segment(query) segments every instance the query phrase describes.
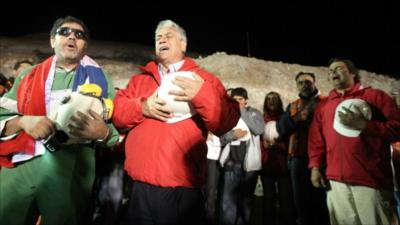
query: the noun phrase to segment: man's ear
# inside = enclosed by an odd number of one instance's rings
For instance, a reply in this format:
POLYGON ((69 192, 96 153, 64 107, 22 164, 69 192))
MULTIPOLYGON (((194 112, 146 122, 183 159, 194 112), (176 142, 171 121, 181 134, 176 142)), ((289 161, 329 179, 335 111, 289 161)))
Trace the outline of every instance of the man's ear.
POLYGON ((54 50, 55 41, 55 38, 51 38, 50 41, 51 46, 54 50))
POLYGON ((183 53, 187 52, 186 51, 187 46, 187 42, 183 40, 181 40, 181 42, 180 46, 183 53))

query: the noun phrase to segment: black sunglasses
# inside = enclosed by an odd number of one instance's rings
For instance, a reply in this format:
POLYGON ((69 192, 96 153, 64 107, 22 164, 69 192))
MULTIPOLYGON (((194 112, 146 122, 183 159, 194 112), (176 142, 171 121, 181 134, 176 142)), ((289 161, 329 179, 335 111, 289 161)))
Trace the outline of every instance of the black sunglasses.
POLYGON ((66 27, 61 27, 56 30, 56 34, 57 34, 61 35, 65 37, 69 37, 69 36, 72 32, 74 33, 76 38, 79 39, 87 40, 87 35, 84 31, 77 29, 66 27))

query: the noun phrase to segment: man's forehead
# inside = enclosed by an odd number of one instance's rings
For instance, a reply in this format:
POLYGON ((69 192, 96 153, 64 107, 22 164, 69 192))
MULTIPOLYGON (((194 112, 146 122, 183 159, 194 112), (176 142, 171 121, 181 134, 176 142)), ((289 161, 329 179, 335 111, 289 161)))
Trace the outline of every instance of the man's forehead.
POLYGON ((83 28, 79 23, 71 22, 65 22, 67 23, 63 23, 60 27, 68 27, 78 29, 83 30, 83 28))
POLYGON ((156 33, 156 37, 157 36, 170 33, 175 33, 177 32, 176 29, 175 29, 171 27, 166 27, 161 29, 156 33))
POLYGON ((339 62, 334 62, 331 64, 330 64, 329 68, 332 69, 334 69, 338 67, 346 67, 346 64, 344 62, 338 61, 339 62))
POLYGON ((297 80, 297 81, 302 80, 309 80, 313 82, 314 80, 312 76, 308 74, 303 74, 299 76, 297 80))
POLYGON ((267 96, 267 99, 271 99, 280 98, 275 94, 271 94, 267 96))

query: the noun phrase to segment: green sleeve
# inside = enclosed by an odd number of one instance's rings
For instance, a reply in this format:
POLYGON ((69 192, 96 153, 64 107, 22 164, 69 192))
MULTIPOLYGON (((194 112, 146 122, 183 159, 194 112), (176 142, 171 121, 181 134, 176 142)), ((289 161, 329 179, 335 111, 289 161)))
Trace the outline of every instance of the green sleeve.
POLYGON ((107 95, 110 99, 114 100, 115 96, 115 88, 113 82, 113 81, 109 75, 107 74, 105 74, 106 79, 107 83, 107 87, 108 91, 107 95))
MULTIPOLYGON (((115 127, 111 122, 111 119, 108 123, 108 126, 110 129, 111 134, 110 135, 108 140, 106 144, 107 147, 111 147, 115 145, 119 140, 119 133, 115 127)), ((108 74, 105 74, 105 75, 107 82, 108 94, 108 98, 114 100, 115 96, 115 89, 113 84, 113 80, 111 78, 108 74)))

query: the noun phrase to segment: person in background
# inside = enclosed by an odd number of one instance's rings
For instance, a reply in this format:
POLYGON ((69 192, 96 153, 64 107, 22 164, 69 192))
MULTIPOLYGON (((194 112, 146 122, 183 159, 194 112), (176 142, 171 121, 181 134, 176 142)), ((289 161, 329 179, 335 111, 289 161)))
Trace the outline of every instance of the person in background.
POLYGON ((0 172, 0 223, 9 225, 16 224, 35 224, 40 214, 42 224, 69 224, 74 225, 87 224, 90 217, 88 210, 90 206, 90 199, 95 172, 94 144, 111 146, 118 141, 118 133, 111 123, 107 124, 102 115, 90 110, 89 115, 78 112, 70 116, 69 133, 76 137, 80 137, 81 141, 74 144, 65 144, 49 149, 45 143, 57 133, 55 123, 48 117, 56 112, 59 104, 70 92, 78 90, 79 86, 87 82, 97 84, 102 90, 102 97, 114 98, 114 88, 110 79, 94 61, 86 55, 89 38, 89 31, 82 21, 72 16, 56 19, 50 32, 50 42, 55 54, 41 63, 22 72, 18 76, 12 89, 0 99, 0 163, 3 167, 0 172))
MULTIPOLYGON (((14 64, 12 76, 10 76, 6 82, 6 91, 10 90, 12 87, 15 81, 15 79, 20 72, 26 68, 27 68, 34 65, 33 64, 31 61, 27 60, 20 60, 22 61, 18 61, 14 64)), ((0 95, 1 97, 1 93, 0 95)))
POLYGON ((209 132, 207 140, 207 179, 205 189, 205 195, 206 199, 205 204, 206 214, 207 220, 209 224, 218 224, 218 212, 219 212, 218 208, 219 194, 218 189, 219 185, 220 175, 219 161, 218 161, 221 151, 222 146, 219 137, 209 132))
POLYGON ((126 134, 121 129, 118 143, 111 149, 102 148, 98 147, 96 150, 96 176, 93 189, 94 203, 94 207, 91 225, 112 225, 119 224, 122 218, 123 212, 125 209, 126 203, 129 198, 127 191, 129 183, 126 182, 127 176, 124 170, 125 151, 124 147, 126 134))
POLYGON ((11 82, 9 80, 4 74, 0 73, 0 97, 10 90, 12 86, 11 82))
POLYGON ((17 61, 14 65, 13 70, 13 77, 17 77, 21 72, 23 70, 34 65, 33 62, 32 62, 28 60, 19 60, 21 61, 17 61))
POLYGON ((155 33, 155 46, 156 60, 150 62, 142 69, 142 73, 132 76, 126 89, 119 90, 115 99, 115 112, 113 120, 117 127, 129 130, 126 140, 125 151, 126 155, 125 168, 133 183, 124 223, 129 224, 205 224, 204 198, 202 188, 206 182, 207 154, 206 140, 209 131, 218 136, 222 135, 234 127, 240 116, 238 105, 227 94, 220 80, 214 75, 200 68, 193 59, 184 56, 188 42, 185 30, 176 23, 170 20, 162 20, 157 26, 155 33), (172 81, 176 88, 168 91, 168 95, 161 91, 162 87, 167 88, 168 81, 175 76, 177 71, 190 77, 176 76, 172 81), (179 110, 183 108, 190 107, 192 111, 179 110), (170 98, 167 103, 166 95, 170 98))
POLYGON ((296 225, 320 225, 329 224, 329 216, 325 201, 326 194, 324 189, 318 189, 313 186, 310 179, 312 174, 308 168, 309 159, 307 150, 309 147, 307 141, 308 141, 309 129, 315 108, 322 98, 319 91, 316 86, 316 82, 315 75, 310 72, 299 72, 295 78, 297 90, 299 91, 299 98, 289 104, 276 126, 280 138, 289 138, 288 154, 289 158, 288 165, 291 178, 292 187, 297 219, 296 220, 296 225))
POLYGON ((252 107, 248 106, 248 94, 246 89, 242 87, 231 89, 231 97, 237 101, 240 106, 241 118, 237 124, 238 125, 221 137, 221 143, 225 146, 222 152, 219 160, 222 167, 222 176, 220 196, 221 203, 220 216, 220 220, 221 224, 250 224, 253 195, 257 179, 257 171, 261 169, 261 152, 259 138, 258 136, 262 134, 264 130, 264 124, 262 114, 260 111, 252 107), (254 161, 250 161, 253 157, 253 153, 260 156, 254 161))
MULTIPOLYGON (((400 136, 397 141, 396 141, 391 144, 392 162, 394 188, 394 194, 396 206, 396 211, 398 221, 400 218, 400 184, 399 186, 400 178, 400 136)), ((392 97, 395 101, 398 108, 400 108, 400 81, 395 81, 397 82, 392 82, 391 91, 391 95, 392 97)))
POLYGON ((394 224, 395 220, 393 202, 393 186, 390 150, 390 143, 397 140, 400 136, 400 111, 391 97, 383 91, 363 86, 360 81, 358 70, 352 61, 344 59, 332 59, 329 63, 328 78, 333 87, 327 98, 323 99, 317 107, 310 129, 308 150, 310 159, 309 166, 312 172, 311 180, 315 187, 328 187, 327 200, 331 224, 394 224), (324 173, 323 167, 327 167, 324 173))
POLYGON ((295 211, 293 201, 292 185, 288 168, 288 163, 287 140, 279 138, 276 132, 269 130, 274 129, 274 125, 280 118, 284 112, 283 105, 280 95, 276 92, 268 92, 265 97, 263 106, 264 116, 264 121, 266 125, 266 128, 261 138, 262 145, 261 146, 262 151, 263 167, 260 173, 264 192, 263 217, 263 224, 267 225, 280 224, 290 225, 295 224, 295 211))

